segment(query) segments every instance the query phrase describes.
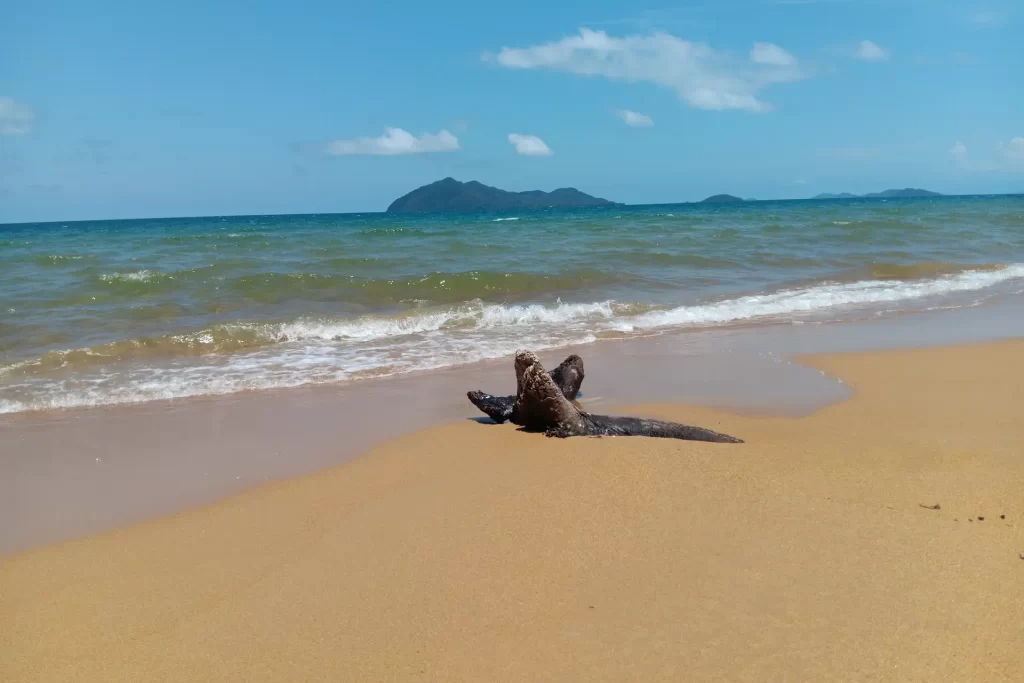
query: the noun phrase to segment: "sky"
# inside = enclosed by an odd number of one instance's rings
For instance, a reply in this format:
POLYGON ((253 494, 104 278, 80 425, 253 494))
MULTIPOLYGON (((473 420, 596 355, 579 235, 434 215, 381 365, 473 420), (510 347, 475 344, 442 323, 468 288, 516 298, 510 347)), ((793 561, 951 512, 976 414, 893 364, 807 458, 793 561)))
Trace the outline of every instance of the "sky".
POLYGON ((820 192, 867 192, 910 185, 947 193, 1024 193, 1024 1, 946 2, 939 0, 724 0, 668 4, 598 0, 585 3, 520 2, 510 6, 476 2, 307 3, 97 2, 10 3, 0 15, 0 223, 138 217, 379 211, 415 187, 449 176, 515 190, 568 187, 625 203, 683 203, 721 192, 761 199, 808 197, 820 192))

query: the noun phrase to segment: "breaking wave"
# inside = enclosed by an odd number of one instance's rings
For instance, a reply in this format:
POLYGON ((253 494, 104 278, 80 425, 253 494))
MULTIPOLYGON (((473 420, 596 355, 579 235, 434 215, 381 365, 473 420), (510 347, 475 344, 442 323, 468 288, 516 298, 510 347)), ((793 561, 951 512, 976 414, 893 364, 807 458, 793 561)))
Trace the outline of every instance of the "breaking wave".
MULTIPOLYGON (((884 311, 922 309, 948 303, 950 295, 982 291, 1024 277, 1024 264, 968 268, 943 264, 920 264, 902 267, 880 265, 868 278, 850 282, 824 281, 780 290, 669 307, 616 301, 497 304, 475 300, 463 304, 412 310, 395 316, 371 315, 350 318, 306 317, 276 322, 239 321, 176 334, 116 341, 88 348, 54 351, 37 358, 0 365, 0 413, 126 403, 353 380, 440 368, 506 356, 521 347, 544 349, 589 343, 607 337, 653 334, 666 330, 759 322, 795 322, 843 318, 845 312, 884 305, 884 311)), ((154 276, 147 270, 111 274, 137 282, 154 276)))

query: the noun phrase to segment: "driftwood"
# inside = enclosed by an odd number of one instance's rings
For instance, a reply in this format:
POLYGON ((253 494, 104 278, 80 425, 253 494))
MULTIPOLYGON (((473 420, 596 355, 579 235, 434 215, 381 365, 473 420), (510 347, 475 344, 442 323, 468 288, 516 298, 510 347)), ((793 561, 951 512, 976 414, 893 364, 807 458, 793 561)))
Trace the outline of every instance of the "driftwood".
MULTIPOLYGON (((675 423, 641 418, 593 415, 580 409, 567 398, 566 393, 565 376, 559 377, 564 381, 561 385, 542 366, 535 354, 527 350, 516 353, 515 368, 517 380, 517 394, 506 419, 530 431, 544 432, 549 437, 564 438, 574 436, 643 436, 725 443, 743 443, 740 439, 703 428, 675 423)), ((474 398, 475 393, 479 399, 480 392, 470 392, 470 400, 487 413, 474 398)), ((579 371, 578 378, 582 383, 582 361, 577 358, 579 371)), ((571 396, 575 397, 580 384, 576 384, 571 396)), ((571 357, 558 368, 564 367, 575 357, 571 357)))
MULTIPOLYGON (((584 368, 582 359, 577 355, 570 355, 554 370, 550 374, 551 378, 567 400, 574 401, 578 395, 584 378, 584 368)), ((523 424, 512 417, 518 395, 504 396, 495 396, 479 391, 468 391, 467 395, 470 401, 493 420, 499 424, 509 420, 516 424, 523 424)), ((517 394, 521 392, 521 385, 517 389, 517 394)))

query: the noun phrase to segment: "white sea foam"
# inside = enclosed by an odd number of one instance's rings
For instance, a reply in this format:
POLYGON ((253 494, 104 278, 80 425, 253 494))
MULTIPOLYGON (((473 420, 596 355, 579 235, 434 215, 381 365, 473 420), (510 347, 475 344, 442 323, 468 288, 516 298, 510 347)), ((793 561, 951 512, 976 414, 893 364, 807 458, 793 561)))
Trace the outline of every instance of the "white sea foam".
MULTIPOLYGON (((928 310, 976 305, 995 285, 1024 280, 1024 263, 998 269, 974 270, 929 279, 829 283, 668 308, 603 302, 507 305, 472 302, 441 310, 422 310, 395 317, 369 316, 352 319, 302 319, 284 323, 240 323, 222 326, 216 333, 255 334, 266 342, 243 352, 190 355, 186 365, 173 358, 162 364, 147 357, 136 361, 112 360, 77 371, 73 376, 24 371, 34 360, 0 368, 0 414, 32 410, 129 403, 336 382, 441 368, 511 355, 518 348, 547 349, 589 343, 609 334, 651 334, 674 328, 699 327, 762 321, 816 322, 833 319, 860 319, 877 311, 928 310)), ((218 336, 207 330, 184 336, 200 344, 213 344, 218 336)))
POLYGON ((279 325, 256 324, 257 331, 276 342, 361 340, 366 341, 435 332, 442 330, 479 329, 505 327, 527 327, 537 324, 555 324, 614 318, 615 314, 612 301, 589 303, 557 303, 551 307, 539 304, 525 305, 484 304, 478 300, 464 305, 441 311, 415 313, 400 317, 385 317, 369 316, 348 320, 326 319, 303 319, 279 325))
POLYGON ((663 311, 654 311, 621 321, 619 329, 625 331, 672 326, 687 326, 717 324, 803 313, 823 312, 840 307, 919 300, 928 297, 980 290, 1011 280, 1024 278, 1024 264, 1016 264, 996 270, 974 270, 937 278, 910 282, 897 280, 865 281, 841 284, 825 284, 767 294, 747 296, 708 304, 679 307, 663 311))
POLYGON ((101 274, 100 279, 104 281, 139 281, 144 282, 151 279, 158 274, 148 269, 143 269, 135 272, 118 272, 107 274, 101 274))
POLYGON ((503 218, 499 218, 493 219, 492 223, 493 222, 514 221, 520 220, 519 219, 519 217, 501 217, 503 218))

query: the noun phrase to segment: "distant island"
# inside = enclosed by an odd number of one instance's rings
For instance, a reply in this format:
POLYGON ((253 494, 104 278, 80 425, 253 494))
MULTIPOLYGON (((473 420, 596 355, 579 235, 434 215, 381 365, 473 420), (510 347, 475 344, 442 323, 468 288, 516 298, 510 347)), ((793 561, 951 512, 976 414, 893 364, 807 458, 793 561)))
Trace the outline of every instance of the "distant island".
POLYGON ((574 188, 562 188, 547 192, 537 190, 518 192, 511 192, 488 186, 476 181, 461 182, 449 177, 442 180, 420 187, 397 199, 386 210, 390 213, 426 212, 477 212, 556 207, 586 207, 617 206, 617 203, 588 195, 574 188))
POLYGON ((862 198, 904 198, 944 196, 939 193, 917 188, 906 188, 902 189, 889 189, 881 192, 869 193, 862 195, 857 195, 849 193, 840 193, 836 194, 824 193, 816 195, 813 199, 839 199, 862 198))
POLYGON ((748 201, 738 197, 727 194, 718 194, 705 198, 698 203, 738 203, 748 201))

